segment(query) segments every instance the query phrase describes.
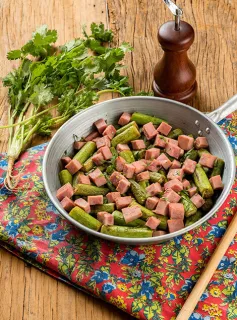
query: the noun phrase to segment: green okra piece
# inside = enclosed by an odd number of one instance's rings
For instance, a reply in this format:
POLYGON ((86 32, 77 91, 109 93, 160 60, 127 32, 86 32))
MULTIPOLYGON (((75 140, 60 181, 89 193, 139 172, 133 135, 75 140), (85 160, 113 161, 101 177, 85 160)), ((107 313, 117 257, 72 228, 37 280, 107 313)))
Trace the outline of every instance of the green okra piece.
POLYGON ((75 188, 75 190, 74 194, 77 195, 85 196, 102 195, 106 195, 109 191, 109 189, 107 188, 94 186, 92 185, 81 184, 77 184, 75 188))
POLYGON ((126 125, 124 126, 123 126, 116 131, 116 135, 120 134, 121 133, 127 129, 132 126, 135 126, 138 130, 138 126, 136 122, 134 121, 130 122, 126 125))
POLYGON ((91 211, 92 213, 96 213, 104 211, 110 213, 112 213, 115 209, 115 204, 113 203, 104 203, 106 204, 91 206, 91 211))
POLYGON ((134 112, 132 115, 131 120, 136 122, 139 125, 143 125, 147 123, 151 122, 155 125, 158 125, 162 123, 163 122, 168 122, 160 118, 137 112, 134 112))
POLYGON ((59 179, 62 186, 69 182, 71 184, 72 184, 73 178, 70 172, 66 169, 65 169, 59 172, 59 179))
POLYGON ((210 168, 203 166, 202 167, 202 168, 206 174, 207 175, 209 175, 211 170, 210 169, 210 168))
POLYGON ((185 153, 181 159, 181 162, 183 162, 187 159, 190 159, 195 161, 198 157, 198 151, 194 149, 191 149, 185 153))
POLYGON ((167 182, 168 181, 167 177, 166 172, 162 167, 159 171, 158 169, 158 173, 159 173, 164 176, 164 182, 167 182))
POLYGON ((150 172, 150 180, 152 183, 156 183, 157 182, 161 184, 162 184, 166 181, 166 177, 162 174, 158 172, 150 172))
POLYGON ((127 163, 131 163, 135 161, 135 159, 132 151, 130 150, 123 150, 125 151, 121 151, 119 154, 119 156, 121 156, 127 163))
POLYGON ((205 198, 205 202, 202 207, 201 206, 202 211, 206 213, 206 212, 210 211, 213 206, 214 203, 213 202, 212 198, 207 198, 206 200, 205 198))
POLYGON ((181 135, 183 135, 183 131, 179 128, 172 130, 168 135, 167 137, 172 139, 176 139, 181 135))
POLYGON ((88 172, 94 168, 94 164, 92 158, 92 156, 90 157, 85 161, 81 170, 85 172, 88 172))
POLYGON ((137 183, 144 189, 147 189, 145 188, 149 185, 149 181, 148 180, 144 180, 137 183))
POLYGON ((211 153, 206 149, 202 149, 204 148, 197 150, 198 152, 198 156, 200 157, 203 155, 201 154, 207 153, 211 153))
POLYGON ((111 175, 115 169, 115 167, 112 163, 112 165, 110 165, 107 167, 105 172, 107 173, 105 174, 111 175))
POLYGON ((129 179, 129 181, 131 184, 131 186, 130 187, 133 194, 138 203, 142 205, 143 204, 144 204, 148 196, 146 190, 142 187, 137 182, 132 179, 129 179))
POLYGON ((76 155, 72 158, 77 160, 82 164, 84 164, 93 154, 96 150, 96 143, 92 141, 88 141, 76 154, 76 155))
POLYGON ((223 160, 219 158, 217 158, 214 163, 214 165, 211 175, 211 177, 218 175, 222 176, 224 168, 225 163, 224 160, 223 160))
POLYGON ((131 126, 124 131, 113 138, 111 142, 112 147, 116 147, 119 144, 126 144, 133 140, 135 140, 139 138, 141 134, 140 133, 138 129, 134 126, 131 126))
POLYGON ((102 223, 95 218, 90 215, 89 214, 79 207, 74 207, 69 213, 70 216, 77 221, 83 225, 87 227, 96 231, 99 231, 102 225, 102 223))
POLYGON ((137 160, 144 159, 145 157, 146 150, 144 149, 140 150, 132 151, 133 154, 136 161, 137 160))
POLYGON ((136 227, 144 227, 146 222, 140 219, 136 219, 130 222, 126 223, 123 216, 122 212, 115 210, 112 214, 114 218, 114 224, 117 225, 121 226, 136 227))
POLYGON ((181 198, 180 202, 183 204, 185 213, 185 217, 188 217, 193 215, 197 212, 197 208, 190 199, 186 191, 182 191, 180 192, 181 198))
POLYGON ((212 187, 205 172, 200 164, 197 164, 194 172, 193 175, 194 182, 197 187, 203 198, 209 198, 213 196, 214 192, 212 187))
POLYGON ((109 235, 118 237, 131 238, 143 238, 152 237, 153 230, 146 228, 141 228, 122 226, 115 226, 117 225, 107 226, 103 225, 101 229, 101 233, 109 235))
POLYGON ((191 225, 201 219, 203 215, 201 211, 199 209, 194 215, 187 217, 185 223, 185 227, 187 227, 191 225))

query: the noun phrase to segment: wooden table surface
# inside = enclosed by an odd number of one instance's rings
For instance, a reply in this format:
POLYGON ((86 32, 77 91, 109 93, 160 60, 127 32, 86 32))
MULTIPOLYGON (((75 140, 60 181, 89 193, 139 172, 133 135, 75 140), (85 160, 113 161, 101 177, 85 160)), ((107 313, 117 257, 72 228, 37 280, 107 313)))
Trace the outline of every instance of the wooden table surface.
MULTIPOLYGON (((81 34, 81 25, 93 22, 102 22, 114 30, 115 34, 114 43, 129 42, 134 46, 134 52, 126 57, 126 63, 128 67, 126 71, 135 90, 147 90, 151 89, 152 73, 155 64, 162 54, 156 39, 157 26, 172 18, 170 13, 161 0, 35 0, 0 0, 0 27, 1 31, 0 62, 0 69, 1 77, 7 74, 16 63, 6 59, 6 53, 10 50, 17 49, 27 41, 37 26, 45 24, 58 30, 59 38, 58 43, 61 44, 81 34)), ((183 19, 192 24, 196 33, 196 39, 189 52, 190 57, 197 68, 198 93, 191 104, 202 111, 214 110, 237 92, 237 0, 201 0, 189 1, 181 0, 176 2, 184 9, 183 19)), ((20 260, 1 249, 0 254, 0 285, 1 291, 0 306, 1 320, 50 320, 79 319, 88 320, 92 319, 105 320, 131 319, 132 318, 104 302, 93 298, 53 279, 32 267, 28 267, 20 260)), ((5 88, 0 88, 0 118, 4 124, 7 119, 7 100, 5 88)), ((7 139, 7 131, 2 131, 0 135, 0 151, 6 151, 7 139)), ((33 142, 38 143, 42 141, 38 139, 33 142)))

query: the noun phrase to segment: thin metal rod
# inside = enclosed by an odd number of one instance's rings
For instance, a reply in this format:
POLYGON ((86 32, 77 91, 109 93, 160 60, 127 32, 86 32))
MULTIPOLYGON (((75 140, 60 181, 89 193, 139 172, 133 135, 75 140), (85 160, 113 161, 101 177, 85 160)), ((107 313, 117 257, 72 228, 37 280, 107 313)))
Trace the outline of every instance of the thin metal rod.
POLYGON ((175 30, 178 31, 180 30, 180 16, 179 15, 175 15, 175 30))

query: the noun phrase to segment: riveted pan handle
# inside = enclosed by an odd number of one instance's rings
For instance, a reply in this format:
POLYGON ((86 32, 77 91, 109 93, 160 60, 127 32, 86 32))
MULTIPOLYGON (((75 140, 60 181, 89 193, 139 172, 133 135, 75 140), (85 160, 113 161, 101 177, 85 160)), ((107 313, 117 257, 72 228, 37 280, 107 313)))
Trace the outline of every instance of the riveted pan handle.
POLYGON ((217 109, 211 112, 206 114, 209 118, 211 118, 214 122, 218 123, 219 121, 223 119, 231 113, 237 110, 237 94, 236 94, 221 106, 217 109))

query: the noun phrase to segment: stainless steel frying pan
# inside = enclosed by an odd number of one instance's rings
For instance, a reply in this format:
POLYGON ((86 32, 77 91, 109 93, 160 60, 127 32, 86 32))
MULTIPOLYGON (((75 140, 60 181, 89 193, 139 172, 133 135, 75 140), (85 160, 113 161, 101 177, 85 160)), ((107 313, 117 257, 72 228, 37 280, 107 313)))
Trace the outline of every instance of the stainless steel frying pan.
POLYGON ((99 103, 87 109, 76 115, 62 126, 54 136, 47 147, 43 162, 43 178, 47 194, 61 215, 69 221, 75 226, 89 234, 108 240, 116 242, 135 245, 146 244, 152 244, 162 242, 184 233, 200 225, 214 214, 223 203, 231 190, 235 174, 235 162, 233 150, 229 142, 223 132, 216 123, 232 112, 237 109, 237 94, 218 109, 208 114, 204 114, 193 108, 184 104, 171 100, 153 97, 132 97, 115 99, 99 103), (122 238, 105 235, 90 229, 82 225, 70 217, 66 211, 62 208, 56 197, 56 190, 61 186, 58 177, 58 173, 61 169, 60 164, 60 159, 66 150, 73 153, 73 133, 79 137, 86 136, 92 129, 92 124, 100 118, 104 118, 110 123, 115 123, 120 115, 125 111, 131 113, 135 111, 157 116, 165 119, 175 128, 181 128, 186 134, 200 135, 207 136, 209 143, 211 153, 225 160, 225 168, 223 178, 224 188, 220 196, 212 209, 201 219, 192 225, 176 232, 162 236, 149 238, 122 238))

